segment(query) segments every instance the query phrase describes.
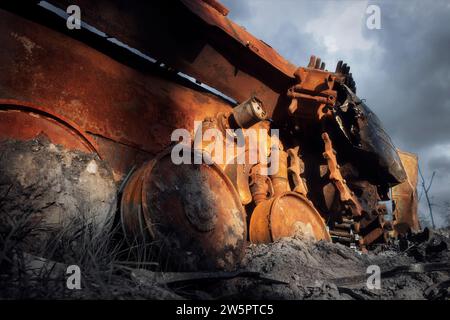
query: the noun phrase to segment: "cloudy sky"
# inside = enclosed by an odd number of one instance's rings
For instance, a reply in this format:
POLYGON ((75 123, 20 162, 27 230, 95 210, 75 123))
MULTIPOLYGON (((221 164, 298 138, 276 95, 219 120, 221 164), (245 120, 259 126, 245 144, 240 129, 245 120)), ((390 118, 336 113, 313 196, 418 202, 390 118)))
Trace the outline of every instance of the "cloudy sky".
MULTIPOLYGON (((294 64, 306 65, 311 54, 321 57, 329 70, 333 70, 338 60, 343 60, 350 64, 357 87, 358 96, 365 99, 370 108, 379 116, 397 147, 418 154, 425 178, 429 178, 434 170, 436 174, 431 190, 436 222, 443 225, 445 214, 450 214, 444 206, 445 200, 450 202, 450 0, 393 0, 377 1, 355 0, 221 0, 230 10, 229 17, 253 34, 268 43, 294 64), (369 5, 378 5, 381 11, 381 30, 369 30, 366 25, 367 17, 366 10, 369 5)), ((422 214, 429 214, 422 198, 420 209, 422 214)))

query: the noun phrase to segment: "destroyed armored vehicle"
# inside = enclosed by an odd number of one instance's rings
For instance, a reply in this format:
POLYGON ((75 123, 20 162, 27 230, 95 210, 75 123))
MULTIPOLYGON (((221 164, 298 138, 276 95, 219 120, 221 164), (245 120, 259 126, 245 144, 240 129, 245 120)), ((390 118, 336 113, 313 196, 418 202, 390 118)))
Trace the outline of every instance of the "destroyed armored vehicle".
POLYGON ((181 270, 231 270, 238 265, 248 243, 268 243, 284 237, 297 236, 342 243, 364 251, 390 241, 397 235, 418 231, 416 195, 417 157, 397 150, 376 115, 356 94, 356 87, 349 65, 341 61, 330 72, 322 60, 313 56, 306 66, 295 66, 280 56, 274 49, 227 18, 228 10, 216 0, 140 1, 122 1, 50 0, 23 3, 19 6, 16 1, 2 1, 0 12, 0 136, 2 152, 9 162, 1 162, 0 191, 8 197, 14 195, 32 206, 30 210, 57 230, 67 225, 67 220, 79 216, 86 217, 103 232, 113 232, 114 226, 120 226, 119 235, 125 239, 131 256, 137 259, 164 261, 163 268, 181 270), (62 156, 51 162, 34 150, 18 147, 29 141, 38 141, 39 148, 49 155, 56 150, 68 150, 79 155, 69 158, 62 156), (77 5, 81 12, 81 27, 68 29, 66 7, 77 5), (393 218, 385 203, 395 199, 393 218), (80 167, 77 174, 67 177, 67 169, 80 167), (30 187, 41 190, 38 196, 30 197, 30 187), (63 179, 65 187, 57 189, 54 181, 63 179), (137 247, 146 247, 145 253, 131 253, 137 247), (6 193, 12 185, 15 192, 6 193))

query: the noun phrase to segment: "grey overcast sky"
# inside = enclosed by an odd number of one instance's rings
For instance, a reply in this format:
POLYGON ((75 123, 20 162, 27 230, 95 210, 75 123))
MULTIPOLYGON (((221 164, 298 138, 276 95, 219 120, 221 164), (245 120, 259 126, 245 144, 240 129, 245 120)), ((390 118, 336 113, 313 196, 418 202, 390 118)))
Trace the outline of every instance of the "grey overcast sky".
MULTIPOLYGON (((329 70, 333 70, 338 60, 343 60, 350 64, 357 87, 357 93, 381 119, 397 147, 418 154, 422 171, 427 179, 436 170, 436 176, 431 191, 437 223, 444 225, 445 216, 450 214, 443 204, 450 199, 450 0, 387 0, 383 1, 343 0, 220 0, 230 11, 229 17, 253 34, 268 43, 282 55, 296 65, 306 65, 311 54, 321 57, 329 70), (381 10, 381 30, 369 30, 366 26, 366 8, 371 4, 378 5, 381 10)), ((428 215, 423 198, 420 205, 421 214, 428 215)))

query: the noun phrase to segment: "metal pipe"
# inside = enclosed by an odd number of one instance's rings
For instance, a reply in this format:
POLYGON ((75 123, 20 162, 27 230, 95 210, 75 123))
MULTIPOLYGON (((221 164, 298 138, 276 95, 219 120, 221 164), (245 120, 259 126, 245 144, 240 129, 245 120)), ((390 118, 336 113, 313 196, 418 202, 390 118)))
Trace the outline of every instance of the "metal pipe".
POLYGON ((330 232, 329 230, 331 236, 335 236, 347 238, 352 238, 354 237, 353 234, 343 231, 330 230, 330 232))
POLYGON ((232 112, 232 117, 234 121, 239 128, 245 129, 250 127, 257 123, 266 119, 266 111, 264 110, 262 102, 256 97, 252 97, 245 101, 234 108, 232 112))
POLYGON ((288 172, 287 165, 288 153, 280 149, 279 154, 279 165, 277 173, 271 176, 272 183, 274 191, 275 196, 277 196, 289 191, 290 191, 290 189, 288 177, 288 172))

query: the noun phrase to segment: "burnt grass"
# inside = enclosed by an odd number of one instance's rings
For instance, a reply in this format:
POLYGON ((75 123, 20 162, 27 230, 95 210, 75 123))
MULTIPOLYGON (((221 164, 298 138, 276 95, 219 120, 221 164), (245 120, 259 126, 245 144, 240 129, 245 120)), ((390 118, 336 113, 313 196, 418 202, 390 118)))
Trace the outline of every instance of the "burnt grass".
POLYGON ((450 229, 428 230, 402 241, 378 246, 366 254, 339 244, 312 241, 301 237, 287 238, 265 245, 249 245, 241 265, 233 272, 170 272, 161 268, 158 256, 147 257, 148 247, 130 244, 123 239, 117 217, 117 186, 112 184, 111 174, 104 168, 100 160, 90 155, 64 150, 51 144, 42 137, 25 143, 11 142, 0 144, 0 254, 0 299, 232 299, 335 299, 339 300, 428 299, 450 299, 449 262, 450 229), (30 151, 29 167, 38 168, 41 175, 32 179, 22 172, 11 170, 12 162, 25 160, 16 156, 30 151), (91 188, 101 186, 102 198, 88 197, 89 202, 76 206, 76 199, 68 202, 65 193, 75 192, 81 196, 91 188), (81 273, 81 289, 67 289, 67 267, 71 265, 79 266, 81 273), (381 269, 380 289, 367 288, 367 267, 376 265, 381 269), (71 160, 60 168, 54 161, 71 160), (96 170, 91 169, 94 160, 96 170), (48 219, 49 215, 60 219, 48 219))

